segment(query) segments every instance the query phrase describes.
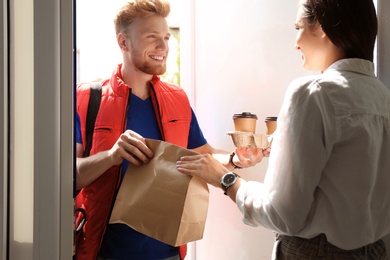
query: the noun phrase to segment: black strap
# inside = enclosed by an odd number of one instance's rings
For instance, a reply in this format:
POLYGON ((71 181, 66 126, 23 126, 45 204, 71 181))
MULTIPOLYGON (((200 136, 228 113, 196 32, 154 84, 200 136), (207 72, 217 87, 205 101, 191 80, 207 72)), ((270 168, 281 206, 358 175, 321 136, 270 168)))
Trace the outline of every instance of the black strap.
POLYGON ((84 209, 80 207, 75 210, 77 215, 77 212, 80 212, 82 215, 81 221, 79 222, 78 226, 77 226, 75 231, 78 232, 82 229, 87 219, 86 218, 86 214, 87 216, 85 209, 84 209))
POLYGON ((101 90, 102 86, 100 82, 93 82, 90 86, 90 96, 86 120, 86 144, 84 152, 84 157, 90 156, 89 155, 92 144, 92 139, 94 128, 96 118, 100 105, 102 89, 101 90))

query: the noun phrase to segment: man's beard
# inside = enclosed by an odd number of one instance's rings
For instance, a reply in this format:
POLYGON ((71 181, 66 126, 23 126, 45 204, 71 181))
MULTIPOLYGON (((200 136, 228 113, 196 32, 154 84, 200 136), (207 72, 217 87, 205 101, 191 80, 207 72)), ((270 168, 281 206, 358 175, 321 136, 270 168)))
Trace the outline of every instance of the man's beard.
POLYGON ((136 69, 147 74, 152 75, 161 75, 165 73, 166 71, 166 64, 164 60, 164 63, 160 65, 156 65, 152 64, 144 59, 143 58, 141 55, 137 55, 139 54, 135 51, 132 51, 132 62, 136 69))

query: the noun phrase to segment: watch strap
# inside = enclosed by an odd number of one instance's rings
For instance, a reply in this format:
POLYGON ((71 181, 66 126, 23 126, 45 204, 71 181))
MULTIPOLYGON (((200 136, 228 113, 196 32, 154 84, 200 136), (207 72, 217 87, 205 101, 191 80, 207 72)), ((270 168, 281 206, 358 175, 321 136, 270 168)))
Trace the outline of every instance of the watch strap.
POLYGON ((233 158, 235 156, 235 152, 232 152, 230 155, 229 160, 229 164, 233 166, 234 169, 242 169, 242 167, 238 166, 235 164, 234 165, 233 158))

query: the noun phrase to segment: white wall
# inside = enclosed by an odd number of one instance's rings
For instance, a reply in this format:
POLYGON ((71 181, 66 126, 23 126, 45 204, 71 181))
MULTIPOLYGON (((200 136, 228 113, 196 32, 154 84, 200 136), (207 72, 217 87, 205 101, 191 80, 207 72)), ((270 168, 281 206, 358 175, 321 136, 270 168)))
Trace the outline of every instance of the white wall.
MULTIPOLYGON (((193 101, 197 116, 206 137, 211 145, 229 151, 234 149, 231 139, 225 133, 232 130, 232 114, 249 111, 258 115, 257 133, 265 133, 264 118, 268 116, 277 116, 287 86, 292 79, 308 73, 301 68, 301 53, 294 49, 296 31, 294 26, 297 7, 297 1, 284 1, 282 9, 280 1, 254 0, 237 1, 233 0, 215 0, 211 1, 193 1, 194 13, 194 27, 193 36, 195 40, 193 51, 195 64, 193 82, 195 86, 193 101)), ((241 214, 235 205, 218 189, 211 187, 210 204, 204 239, 195 243, 195 260, 220 259, 235 260, 270 259, 275 234, 263 228, 253 228, 242 223, 241 214)), ((261 164, 249 169, 237 171, 247 179, 262 181, 267 164, 267 158, 261 164)), ((183 23, 181 29, 185 30, 183 23)))
MULTIPOLYGON (((232 115, 238 112, 249 111, 257 114, 259 118, 257 128, 258 133, 264 133, 264 117, 277 115, 288 83, 294 78, 311 73, 302 69, 300 53, 294 49, 296 31, 294 25, 297 7, 297 1, 244 0, 216 0, 210 1, 192 0, 189 4, 193 11, 186 10, 187 23, 194 27, 186 31, 185 24, 181 24, 182 33, 191 36, 195 41, 189 49, 181 48, 188 53, 181 54, 193 60, 195 67, 182 70, 182 86, 192 94, 192 103, 196 110, 197 116, 206 137, 211 145, 231 151, 234 147, 226 132, 232 130, 232 115), (187 75, 183 73, 191 73, 194 75, 187 75)), ((191 256, 197 260, 220 259, 235 260, 270 259, 274 238, 273 232, 262 228, 255 228, 244 225, 241 220, 241 214, 234 204, 218 189, 211 187, 209 214, 203 240, 194 243, 195 253, 191 256)), ((247 170, 240 170, 239 173, 247 179, 262 181, 267 165, 266 158, 261 164, 247 170)), ((389 54, 384 55, 384 45, 388 46, 389 39, 387 35, 387 45, 382 37, 380 41, 380 71, 382 76, 389 75, 384 68, 388 66, 389 54)), ((381 33, 389 26, 388 12, 382 11, 381 22, 381 33)), ((389 11, 389 0, 382 0, 382 9, 389 11)))

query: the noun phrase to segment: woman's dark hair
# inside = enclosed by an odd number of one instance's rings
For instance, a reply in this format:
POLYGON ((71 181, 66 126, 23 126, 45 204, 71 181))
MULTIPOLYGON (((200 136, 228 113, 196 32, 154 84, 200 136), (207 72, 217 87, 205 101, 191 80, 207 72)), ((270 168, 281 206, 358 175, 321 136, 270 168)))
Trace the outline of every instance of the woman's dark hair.
POLYGON ((347 58, 359 58, 373 61, 373 53, 378 27, 376 12, 375 7, 372 0, 305 0, 301 2, 305 17, 309 25, 313 25, 318 21, 323 30, 335 46, 341 49, 347 58))

